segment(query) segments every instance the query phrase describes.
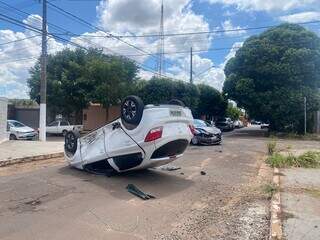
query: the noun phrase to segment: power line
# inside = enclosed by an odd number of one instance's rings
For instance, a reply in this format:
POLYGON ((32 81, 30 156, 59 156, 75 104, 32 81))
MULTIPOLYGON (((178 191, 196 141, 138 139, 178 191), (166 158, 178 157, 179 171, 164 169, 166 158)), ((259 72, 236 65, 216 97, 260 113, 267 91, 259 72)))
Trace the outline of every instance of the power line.
POLYGON ((4 64, 16 62, 29 60, 32 59, 37 59, 34 57, 30 57, 26 58, 14 59, 10 60, 1 62, 0 60, 0 64, 4 64))
POLYGON ((42 35, 38 34, 36 35, 35 35, 24 38, 11 41, 2 43, 0 43, 0 46, 9 44, 18 42, 23 41, 29 39, 31 39, 42 35))
MULTIPOLYGON (((0 1, 0 3, 13 10, 19 13, 17 14, 23 17, 25 16, 29 17, 31 14, 25 11, 23 11, 20 9, 18 9, 18 8, 8 4, 2 1, 0 1)), ((52 23, 48 22, 46 23, 53 28, 59 30, 57 31, 62 31, 67 33, 70 32, 52 23)), ((41 23, 41 20, 40 20, 36 18, 32 18, 34 19, 38 22, 41 23)))
MULTIPOLYGON (((11 23, 22 27, 38 33, 42 31, 41 30, 37 28, 25 23, 18 20, 4 15, 0 13, 0 19, 4 19, 3 20, 11 23), (4 17, 1 17, 2 16, 4 17)), ((60 37, 55 35, 56 34, 48 33, 48 37, 52 37, 64 42, 66 42, 72 45, 77 47, 88 51, 89 49, 71 41, 60 37)), ((144 65, 136 60, 129 58, 125 56, 121 56, 124 57, 134 62, 143 69, 145 70, 153 73, 156 74, 156 72, 152 70, 150 70, 150 68, 144 65)), ((168 76, 164 75, 164 76, 169 78, 168 76)), ((179 80, 181 79, 177 79, 175 80, 179 80)), ((104 48, 106 47, 101 47, 104 48)), ((173 79, 175 78, 170 78, 173 79)))
MULTIPOLYGON (((55 5, 50 2, 48 2, 48 4, 61 12, 62 12, 75 19, 77 19, 77 20, 91 28, 92 28, 98 31, 104 32, 108 36, 117 40, 127 45, 140 51, 144 53, 148 54, 150 53, 132 44, 125 41, 114 35, 110 33, 105 31, 105 30, 95 26, 85 20, 55 5)), ((155 57, 152 53, 151 57, 152 56, 156 58, 157 60, 156 55, 155 57)))
MULTIPOLYGON (((76 20, 78 22, 91 28, 92 29, 102 32, 107 35, 106 36, 106 37, 115 39, 147 55, 150 56, 156 60, 158 60, 157 55, 158 54, 151 53, 123 40, 110 33, 105 31, 105 30, 95 26, 79 17, 55 5, 50 2, 47 3, 51 6, 52 6, 54 10, 58 11, 63 14, 63 15, 76 20)), ((168 62, 167 63, 164 59, 164 62, 169 64, 172 65, 174 65, 168 62)))
MULTIPOLYGON (((258 30, 270 28, 279 26, 277 25, 271 25, 267 26, 253 27, 240 28, 228 29, 220 30, 202 31, 196 32, 176 33, 165 33, 164 36, 166 37, 181 36, 190 35, 209 34, 219 33, 234 32, 245 31, 258 30)), ((114 37, 123 38, 151 38, 158 37, 161 35, 157 34, 148 34, 144 35, 117 35, 114 37)), ((298 24, 303 25, 316 23, 320 23, 320 20, 316 20, 318 21, 313 21, 301 22, 295 23, 298 24)))

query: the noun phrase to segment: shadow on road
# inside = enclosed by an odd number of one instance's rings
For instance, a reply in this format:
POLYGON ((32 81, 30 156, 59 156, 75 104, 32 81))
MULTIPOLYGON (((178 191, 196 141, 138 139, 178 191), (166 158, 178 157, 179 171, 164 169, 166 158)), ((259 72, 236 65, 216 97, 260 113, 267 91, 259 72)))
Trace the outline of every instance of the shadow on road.
POLYGON ((67 176, 71 176, 79 179, 83 181, 84 188, 87 188, 93 185, 108 191, 112 196, 120 199, 127 200, 131 199, 134 196, 127 192, 126 187, 129 184, 133 184, 145 192, 153 195, 157 198, 161 198, 166 197, 184 190, 192 186, 195 183, 191 180, 187 180, 182 176, 175 175, 179 172, 171 173, 173 172, 164 172, 160 170, 148 170, 134 171, 116 174, 113 176, 109 177, 101 175, 97 175, 66 166, 59 169, 57 173, 67 176))
POLYGON ((260 129, 262 128, 258 125, 253 125, 251 126, 239 129, 235 129, 234 131, 228 132, 223 132, 223 136, 226 137, 235 137, 254 138, 264 138, 268 136, 268 130, 266 129, 260 129))

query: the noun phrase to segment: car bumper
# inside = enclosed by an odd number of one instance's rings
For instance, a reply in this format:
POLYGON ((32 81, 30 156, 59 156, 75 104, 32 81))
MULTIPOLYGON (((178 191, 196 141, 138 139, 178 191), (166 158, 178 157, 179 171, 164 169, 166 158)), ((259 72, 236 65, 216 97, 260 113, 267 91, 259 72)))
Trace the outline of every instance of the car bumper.
POLYGON ((36 138, 37 137, 37 133, 29 133, 27 134, 21 134, 17 135, 17 139, 22 140, 31 140, 36 138))
POLYGON ((201 144, 206 144, 210 145, 214 144, 218 144, 222 142, 222 136, 220 135, 216 136, 206 137, 201 136, 197 136, 198 142, 201 144))

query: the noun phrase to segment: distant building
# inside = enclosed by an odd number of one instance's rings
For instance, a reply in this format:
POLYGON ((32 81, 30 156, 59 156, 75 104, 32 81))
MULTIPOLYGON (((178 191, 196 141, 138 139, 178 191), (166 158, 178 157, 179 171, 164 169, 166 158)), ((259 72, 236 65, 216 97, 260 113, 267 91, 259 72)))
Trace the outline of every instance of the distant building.
POLYGON ((105 108, 100 104, 95 103, 91 103, 88 107, 88 108, 83 110, 83 116, 82 123, 84 127, 84 130, 92 130, 102 126, 114 120, 120 116, 120 106, 112 106, 108 108, 108 110, 105 108))
POLYGON ((8 139, 7 128, 7 99, 2 97, 0 97, 0 143, 7 140, 8 139))

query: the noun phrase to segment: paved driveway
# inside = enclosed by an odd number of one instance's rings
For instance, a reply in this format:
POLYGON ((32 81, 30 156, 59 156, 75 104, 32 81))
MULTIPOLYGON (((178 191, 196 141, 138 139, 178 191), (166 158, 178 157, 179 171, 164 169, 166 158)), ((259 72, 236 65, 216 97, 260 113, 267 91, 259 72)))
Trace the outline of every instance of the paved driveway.
POLYGON ((266 168, 260 168, 265 153, 266 139, 243 134, 229 134, 225 138, 222 146, 190 146, 184 157, 172 163, 182 168, 176 171, 150 170, 123 174, 111 177, 99 176, 69 168, 62 159, 43 161, 0 168, 0 236, 1 240, 16 239, 113 239, 267 239, 268 231, 268 201, 265 195, 261 193, 261 186, 265 180, 262 176, 269 176, 266 168), (144 191, 156 196, 156 199, 144 201, 128 193, 125 188, 130 183, 134 184, 144 191), (201 170, 207 174, 201 175, 201 170))

